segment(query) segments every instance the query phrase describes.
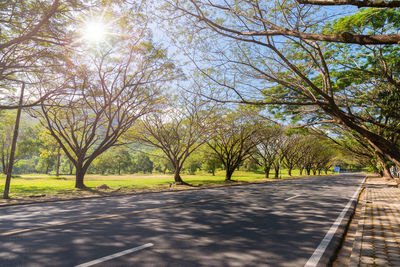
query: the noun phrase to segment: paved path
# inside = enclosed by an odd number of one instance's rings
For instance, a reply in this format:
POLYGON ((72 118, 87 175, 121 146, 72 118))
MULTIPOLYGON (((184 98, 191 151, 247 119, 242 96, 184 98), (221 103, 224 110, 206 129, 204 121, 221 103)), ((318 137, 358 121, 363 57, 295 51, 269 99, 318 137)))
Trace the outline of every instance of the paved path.
POLYGON ((26 205, 0 208, 0 266, 75 266, 81 264, 103 266, 302 266, 307 262, 356 191, 363 179, 360 175, 343 175, 337 176, 299 179, 255 185, 227 187, 215 189, 197 190, 84 200, 26 205))
POLYGON ((369 178, 365 186, 365 191, 362 195, 356 213, 355 219, 350 227, 349 234, 336 266, 400 266, 400 188, 392 188, 393 182, 389 183, 383 179, 369 178))

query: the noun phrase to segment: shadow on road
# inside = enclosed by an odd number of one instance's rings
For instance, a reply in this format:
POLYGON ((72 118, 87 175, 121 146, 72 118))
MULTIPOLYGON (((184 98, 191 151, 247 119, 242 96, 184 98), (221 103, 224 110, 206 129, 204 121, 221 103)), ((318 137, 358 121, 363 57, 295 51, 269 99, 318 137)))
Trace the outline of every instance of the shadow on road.
MULTIPOLYGON (((23 266, 27 265, 46 266, 73 266, 150 242, 155 245, 151 248, 130 254, 109 262, 105 262, 104 266, 263 266, 301 266, 306 262, 349 199, 350 192, 354 192, 361 179, 361 177, 341 179, 324 179, 318 182, 312 179, 305 181, 295 180, 271 186, 260 185, 190 192, 178 194, 148 195, 146 199, 136 197, 136 203, 128 203, 135 198, 97 200, 63 203, 66 212, 77 208, 81 216, 90 216, 121 212, 143 205, 147 208, 202 199, 220 197, 212 201, 144 212, 105 219, 52 227, 45 229, 0 238, 0 266, 23 266), (300 195, 289 201, 283 200, 296 194, 300 195)), ((29 222, 29 217, 25 220, 15 221, 14 227, 19 228, 29 222)), ((59 203, 45 205, 46 209, 60 209, 59 203)), ((37 213, 42 205, 33 206, 31 212, 37 213)))

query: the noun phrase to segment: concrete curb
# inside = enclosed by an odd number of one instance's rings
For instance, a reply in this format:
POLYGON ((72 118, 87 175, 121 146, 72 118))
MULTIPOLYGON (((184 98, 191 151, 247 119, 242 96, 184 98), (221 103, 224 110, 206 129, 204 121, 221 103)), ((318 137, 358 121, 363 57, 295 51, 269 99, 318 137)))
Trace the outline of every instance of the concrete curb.
POLYGON ((362 192, 363 192, 366 179, 365 177, 361 185, 357 196, 354 198, 344 216, 333 235, 332 238, 326 248, 319 260, 316 264, 309 264, 304 266, 316 266, 320 267, 327 266, 331 266, 336 259, 339 251, 341 247, 346 233, 353 217, 362 192))
POLYGON ((333 261, 334 262, 341 247, 345 236, 349 227, 351 221, 355 213, 356 208, 358 204, 360 196, 364 188, 360 191, 360 192, 357 198, 352 203, 350 207, 346 213, 345 216, 337 230, 329 245, 317 266, 332 266, 333 261))

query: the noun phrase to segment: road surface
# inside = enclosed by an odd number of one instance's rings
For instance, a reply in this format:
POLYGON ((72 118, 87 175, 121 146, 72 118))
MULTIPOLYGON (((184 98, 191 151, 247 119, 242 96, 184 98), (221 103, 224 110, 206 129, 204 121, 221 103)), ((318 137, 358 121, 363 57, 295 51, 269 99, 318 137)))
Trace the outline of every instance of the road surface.
POLYGON ((303 266, 308 261, 359 187, 364 175, 346 174, 345 175, 305 178, 253 185, 224 187, 224 188, 148 194, 14 206, 0 208, 0 266, 175 266, 303 266))

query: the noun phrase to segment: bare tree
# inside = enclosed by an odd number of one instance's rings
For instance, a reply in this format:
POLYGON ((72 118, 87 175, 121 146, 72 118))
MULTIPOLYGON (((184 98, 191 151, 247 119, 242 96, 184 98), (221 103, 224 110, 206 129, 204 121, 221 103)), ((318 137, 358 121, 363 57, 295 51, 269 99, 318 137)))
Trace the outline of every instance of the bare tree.
POLYGON ((186 184, 182 179, 180 175, 183 165, 189 156, 203 144, 205 143, 212 125, 212 117, 215 109, 207 102, 202 101, 194 97, 175 97, 176 103, 169 103, 169 106, 162 112, 143 117, 134 134, 131 138, 143 144, 157 148, 161 150, 172 164, 174 169, 174 180, 176 184, 186 184))

